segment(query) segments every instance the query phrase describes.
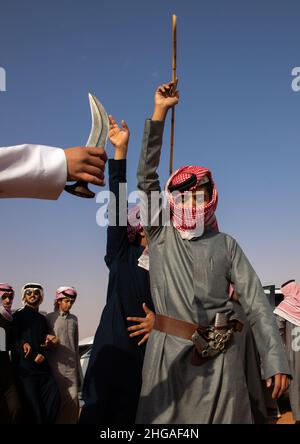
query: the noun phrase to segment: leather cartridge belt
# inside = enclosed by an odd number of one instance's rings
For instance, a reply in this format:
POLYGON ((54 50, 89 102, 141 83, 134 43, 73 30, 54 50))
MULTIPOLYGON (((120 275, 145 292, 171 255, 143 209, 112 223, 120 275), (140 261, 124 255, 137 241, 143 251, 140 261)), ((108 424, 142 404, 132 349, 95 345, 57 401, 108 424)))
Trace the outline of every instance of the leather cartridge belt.
POLYGON ((179 337, 184 339, 191 340, 192 336, 196 330, 204 328, 196 324, 185 321, 180 320, 170 317, 158 314, 156 314, 155 317, 154 329, 172 335, 179 337))

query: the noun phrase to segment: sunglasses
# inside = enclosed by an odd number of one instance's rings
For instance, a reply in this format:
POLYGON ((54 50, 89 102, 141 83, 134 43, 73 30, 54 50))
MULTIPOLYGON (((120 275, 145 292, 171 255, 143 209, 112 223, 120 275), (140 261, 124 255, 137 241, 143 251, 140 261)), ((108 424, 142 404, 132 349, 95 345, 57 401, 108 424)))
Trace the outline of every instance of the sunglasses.
POLYGON ((1 296, 2 301, 3 300, 7 299, 12 300, 14 299, 14 295, 12 294, 5 294, 1 296))
POLYGON ((26 296, 29 296, 34 295, 39 296, 41 295, 40 290, 26 290, 25 293, 26 296))

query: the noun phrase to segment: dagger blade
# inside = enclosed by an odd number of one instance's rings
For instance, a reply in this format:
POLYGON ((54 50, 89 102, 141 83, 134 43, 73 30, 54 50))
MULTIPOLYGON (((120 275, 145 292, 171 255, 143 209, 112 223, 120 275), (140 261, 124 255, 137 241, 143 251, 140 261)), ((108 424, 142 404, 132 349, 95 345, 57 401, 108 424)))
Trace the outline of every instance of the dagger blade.
POLYGON ((102 128, 102 119, 101 114, 99 110, 95 101, 94 96, 92 96, 89 92, 89 99, 90 107, 92 118, 92 125, 91 129, 90 134, 87 141, 86 146, 98 146, 97 144, 101 134, 102 128))
POLYGON ((100 101, 94 96, 92 96, 93 101, 97 108, 98 114, 100 114, 102 122, 102 126, 97 144, 96 146, 101 146, 105 148, 108 139, 109 127, 109 119, 106 111, 104 107, 100 101))

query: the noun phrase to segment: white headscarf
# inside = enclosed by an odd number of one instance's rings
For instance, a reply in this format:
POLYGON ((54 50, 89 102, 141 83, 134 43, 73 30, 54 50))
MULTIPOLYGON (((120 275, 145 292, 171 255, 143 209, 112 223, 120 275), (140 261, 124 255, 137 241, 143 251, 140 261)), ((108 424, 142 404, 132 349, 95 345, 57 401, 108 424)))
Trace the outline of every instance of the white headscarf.
POLYGON ((44 291, 42 285, 38 283, 26 283, 22 288, 22 301, 24 305, 25 303, 25 293, 27 289, 33 290, 37 289, 40 290, 40 304, 43 302, 44 298, 44 291))

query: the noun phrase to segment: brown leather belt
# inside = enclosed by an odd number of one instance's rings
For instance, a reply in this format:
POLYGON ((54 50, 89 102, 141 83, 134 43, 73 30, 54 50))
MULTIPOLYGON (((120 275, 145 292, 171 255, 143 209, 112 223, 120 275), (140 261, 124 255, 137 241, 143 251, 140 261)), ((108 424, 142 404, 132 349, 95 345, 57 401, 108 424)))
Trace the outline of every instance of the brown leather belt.
POLYGON ((158 314, 155 314, 155 321, 153 328, 159 331, 185 339, 190 340, 194 332, 200 328, 204 328, 196 324, 180 320, 170 317, 158 314))

